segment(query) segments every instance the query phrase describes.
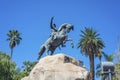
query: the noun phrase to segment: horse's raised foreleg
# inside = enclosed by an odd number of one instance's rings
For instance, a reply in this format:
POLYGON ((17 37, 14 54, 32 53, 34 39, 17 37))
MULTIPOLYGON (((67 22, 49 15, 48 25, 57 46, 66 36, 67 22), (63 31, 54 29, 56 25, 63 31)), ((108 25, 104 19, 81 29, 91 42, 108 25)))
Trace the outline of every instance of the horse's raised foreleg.
POLYGON ((50 55, 53 55, 54 54, 54 50, 52 50, 50 55))
POLYGON ((68 41, 72 42, 71 43, 72 48, 74 48, 74 44, 72 39, 70 38, 66 38, 66 41, 65 39, 64 43, 68 41))

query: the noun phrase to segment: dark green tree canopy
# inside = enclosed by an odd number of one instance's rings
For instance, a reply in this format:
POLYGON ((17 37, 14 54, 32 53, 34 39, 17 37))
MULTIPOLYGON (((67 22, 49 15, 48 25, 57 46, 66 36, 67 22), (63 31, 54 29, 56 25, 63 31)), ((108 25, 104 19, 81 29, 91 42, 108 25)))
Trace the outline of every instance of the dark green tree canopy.
POLYGON ((21 32, 20 34, 18 30, 10 30, 8 34, 7 32, 8 39, 7 37, 7 41, 10 41, 9 47, 10 46, 11 48, 15 47, 15 46, 20 44, 20 40, 22 40, 21 36, 20 38, 21 32))
POLYGON ((15 63, 10 61, 10 56, 5 53, 0 51, 0 80, 14 80, 14 76, 16 67, 16 64, 15 63))
POLYGON ((100 34, 98 34, 95 30, 94 32, 93 28, 86 28, 86 26, 84 32, 82 29, 81 32, 80 38, 81 37, 78 44, 78 48, 82 49, 81 50, 81 53, 86 55, 87 56, 91 53, 95 53, 96 57, 100 52, 101 55, 102 51, 103 47, 104 47, 104 43, 100 37, 99 38, 100 34))

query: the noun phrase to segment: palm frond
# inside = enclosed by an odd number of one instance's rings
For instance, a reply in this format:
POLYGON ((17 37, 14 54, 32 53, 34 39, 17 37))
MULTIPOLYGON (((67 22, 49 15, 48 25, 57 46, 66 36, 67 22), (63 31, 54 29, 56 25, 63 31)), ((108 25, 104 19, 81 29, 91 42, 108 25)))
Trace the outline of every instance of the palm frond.
POLYGON ((111 54, 110 56, 109 54, 109 61, 113 61, 113 60, 115 56, 115 54, 111 54))

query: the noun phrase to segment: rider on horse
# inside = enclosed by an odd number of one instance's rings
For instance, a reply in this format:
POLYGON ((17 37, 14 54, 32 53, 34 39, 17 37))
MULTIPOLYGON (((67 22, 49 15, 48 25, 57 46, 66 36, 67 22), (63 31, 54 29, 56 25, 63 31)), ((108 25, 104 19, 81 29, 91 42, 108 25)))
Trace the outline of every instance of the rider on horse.
MULTIPOLYGON (((51 33, 50 38, 51 36, 53 41, 56 40, 57 36, 56 35, 58 30, 56 28, 56 24, 53 24, 53 21, 54 17, 52 17, 50 23, 50 27, 52 32, 51 33)), ((64 40, 62 45, 61 43, 62 48, 63 47, 67 46, 63 44, 65 44, 64 40)), ((60 47, 59 48, 60 50, 60 47)))

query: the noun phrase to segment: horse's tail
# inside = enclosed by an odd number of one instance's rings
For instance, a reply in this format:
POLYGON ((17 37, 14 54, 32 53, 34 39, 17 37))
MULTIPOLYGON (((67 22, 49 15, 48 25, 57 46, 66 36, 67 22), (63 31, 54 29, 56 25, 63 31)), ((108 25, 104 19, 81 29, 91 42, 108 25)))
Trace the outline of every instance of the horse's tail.
POLYGON ((39 60, 45 51, 46 50, 45 46, 42 46, 38 54, 39 54, 38 60, 39 60))

